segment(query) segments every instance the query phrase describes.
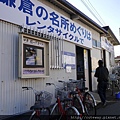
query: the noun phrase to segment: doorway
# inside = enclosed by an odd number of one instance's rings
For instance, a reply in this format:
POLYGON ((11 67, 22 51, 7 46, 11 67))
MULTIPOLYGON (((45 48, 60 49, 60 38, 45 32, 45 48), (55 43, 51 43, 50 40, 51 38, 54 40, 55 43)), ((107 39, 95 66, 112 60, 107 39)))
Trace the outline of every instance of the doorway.
POLYGON ((77 46, 76 47, 76 74, 77 80, 83 79, 84 81, 85 79, 85 85, 84 83, 85 87, 88 87, 88 90, 92 91, 92 78, 91 74, 92 70, 91 63, 91 56, 90 58, 91 54, 91 53, 89 49, 85 49, 81 47, 77 46))
POLYGON ((85 79, 84 68, 84 50, 83 52, 84 49, 80 47, 76 46, 76 70, 77 76, 77 80, 84 79, 85 79))
POLYGON ((103 51, 103 59, 104 67, 106 67, 106 54, 104 49, 103 51))

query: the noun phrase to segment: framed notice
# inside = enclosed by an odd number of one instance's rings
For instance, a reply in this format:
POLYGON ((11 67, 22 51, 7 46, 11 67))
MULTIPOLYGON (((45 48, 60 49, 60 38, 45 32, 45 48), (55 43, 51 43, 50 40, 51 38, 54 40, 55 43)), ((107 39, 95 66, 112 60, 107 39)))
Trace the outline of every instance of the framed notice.
POLYGON ((44 67, 44 48, 43 47, 39 47, 31 45, 23 44, 23 65, 25 68, 29 67, 29 68, 44 67))
POLYGON ((19 77, 22 78, 36 78, 49 76, 49 58, 48 54, 49 42, 45 41, 42 41, 42 39, 34 37, 29 36, 24 34, 20 34, 19 37, 19 77))

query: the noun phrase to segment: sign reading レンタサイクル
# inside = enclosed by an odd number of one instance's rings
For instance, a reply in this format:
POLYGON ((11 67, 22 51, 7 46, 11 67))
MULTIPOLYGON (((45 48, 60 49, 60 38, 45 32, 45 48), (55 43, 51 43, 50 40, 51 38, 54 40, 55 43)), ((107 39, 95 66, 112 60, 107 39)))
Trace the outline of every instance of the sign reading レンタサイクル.
POLYGON ((42 3, 37 0, 0 0, 0 19, 14 23, 20 25, 30 28, 33 28, 38 31, 43 31, 48 34, 57 36, 74 43, 77 44, 90 48, 92 48, 92 34, 89 30, 77 23, 73 21, 66 17, 42 3))

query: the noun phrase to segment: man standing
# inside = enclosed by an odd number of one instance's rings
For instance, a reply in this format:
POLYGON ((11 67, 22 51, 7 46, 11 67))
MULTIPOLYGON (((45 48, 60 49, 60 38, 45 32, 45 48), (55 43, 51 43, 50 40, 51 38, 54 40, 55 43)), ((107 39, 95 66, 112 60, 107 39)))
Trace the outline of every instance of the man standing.
POLYGON ((100 97, 101 101, 103 104, 104 107, 106 104, 106 94, 107 84, 108 80, 109 72, 107 68, 103 66, 103 62, 104 61, 100 60, 98 62, 99 67, 96 68, 95 75, 93 76, 97 77, 98 87, 98 93, 100 97))

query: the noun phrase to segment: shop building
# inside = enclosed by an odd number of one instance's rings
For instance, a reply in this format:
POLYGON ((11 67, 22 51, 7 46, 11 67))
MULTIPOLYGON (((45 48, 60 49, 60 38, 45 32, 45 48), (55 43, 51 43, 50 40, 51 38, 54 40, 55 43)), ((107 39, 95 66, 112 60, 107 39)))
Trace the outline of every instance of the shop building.
POLYGON ((71 79, 86 79, 85 85, 89 88, 90 91, 94 91, 96 88, 96 81, 94 77, 94 71, 97 66, 97 61, 100 59, 106 60, 106 66, 110 67, 108 63, 108 58, 112 59, 112 54, 110 58, 109 50, 106 54, 102 51, 108 51, 104 48, 103 44, 101 48, 102 39, 105 37, 112 47, 110 51, 114 52, 113 45, 119 44, 118 40, 113 35, 111 41, 109 40, 107 35, 111 35, 112 33, 104 28, 100 26, 87 16, 65 0, 57 1, 59 0, 32 0, 28 1, 24 4, 25 1, 21 2, 21 0, 16 0, 13 2, 0 2, 0 49, 1 54, 0 59, 1 63, 0 66, 0 75, 1 79, 0 84, 1 88, 0 93, 1 97, 0 110, 0 115, 6 115, 17 114, 25 112, 29 110, 30 106, 34 104, 34 94, 30 91, 22 91, 22 86, 31 86, 38 90, 48 90, 54 94, 54 87, 46 87, 46 82, 53 82, 57 84, 59 79, 66 80, 71 79))
POLYGON ((115 65, 114 54, 114 46, 118 45, 120 44, 118 40, 112 31, 109 26, 104 26, 103 28, 109 33, 102 35, 101 36, 101 37, 99 41, 94 41, 94 38, 93 41, 93 46, 92 51, 95 51, 93 52, 92 61, 92 88, 93 92, 95 90, 97 90, 97 80, 94 76, 95 70, 97 65, 98 65, 97 61, 100 59, 102 59, 104 63, 104 66, 108 68, 110 74, 111 72, 112 74, 112 69, 113 69, 115 65))

